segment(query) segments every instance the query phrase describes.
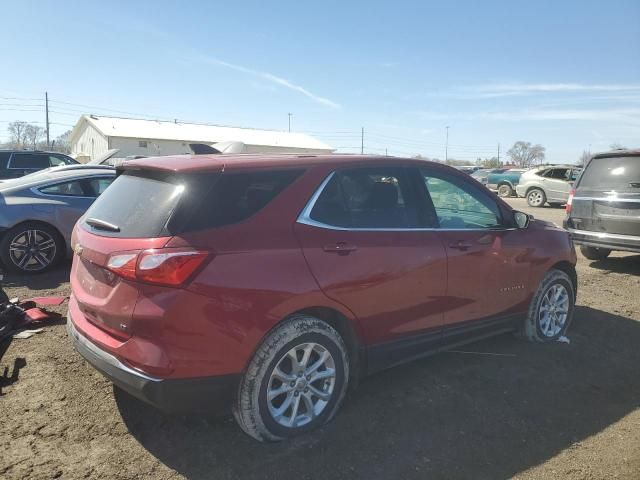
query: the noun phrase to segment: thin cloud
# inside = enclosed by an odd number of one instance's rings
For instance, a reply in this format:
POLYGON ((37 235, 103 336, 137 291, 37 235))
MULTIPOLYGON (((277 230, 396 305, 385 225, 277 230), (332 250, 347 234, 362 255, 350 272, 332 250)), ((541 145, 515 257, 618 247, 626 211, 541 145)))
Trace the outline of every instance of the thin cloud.
POLYGON ((239 65, 223 61, 215 58, 200 56, 196 59, 202 62, 217 66, 226 68, 262 79, 273 84, 281 86, 293 91, 301 94, 320 104, 336 109, 340 108, 339 104, 329 99, 314 94, 303 87, 295 84, 284 78, 269 73, 256 70, 239 65))
POLYGON ((535 95, 592 94, 615 93, 622 97, 626 95, 638 94, 640 90, 640 84, 591 84, 569 83, 502 83, 498 84, 487 84, 460 86, 448 90, 437 92, 431 92, 428 96, 458 99, 479 99, 477 100, 505 97, 526 96, 535 95))

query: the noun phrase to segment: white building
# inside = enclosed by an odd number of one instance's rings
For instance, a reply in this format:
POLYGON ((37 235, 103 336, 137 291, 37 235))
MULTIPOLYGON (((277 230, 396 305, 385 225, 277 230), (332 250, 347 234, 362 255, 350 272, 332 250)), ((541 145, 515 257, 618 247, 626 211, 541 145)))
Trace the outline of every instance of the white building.
POLYGON ((243 142, 248 153, 281 153, 326 154, 335 151, 332 147, 308 135, 299 133, 186 123, 99 116, 93 115, 82 115, 73 129, 70 138, 72 153, 82 161, 93 159, 112 149, 121 149, 116 156, 121 157, 132 155, 159 156, 191 153, 188 143, 243 142))

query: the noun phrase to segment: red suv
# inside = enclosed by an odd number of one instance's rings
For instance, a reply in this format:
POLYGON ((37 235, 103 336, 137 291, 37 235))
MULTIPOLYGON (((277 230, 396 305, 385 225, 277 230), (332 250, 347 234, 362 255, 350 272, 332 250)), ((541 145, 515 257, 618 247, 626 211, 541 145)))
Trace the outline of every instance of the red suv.
POLYGON ((565 333, 573 313, 576 290, 575 252, 566 230, 514 210, 467 175, 440 164, 418 160, 362 156, 280 156, 230 155, 151 158, 124 163, 114 183, 100 196, 75 227, 68 329, 78 352, 119 387, 165 411, 204 410, 231 406, 241 429, 259 440, 278 440, 313 429, 334 417, 350 384, 363 375, 489 335, 515 330, 533 342, 553 341, 565 333))

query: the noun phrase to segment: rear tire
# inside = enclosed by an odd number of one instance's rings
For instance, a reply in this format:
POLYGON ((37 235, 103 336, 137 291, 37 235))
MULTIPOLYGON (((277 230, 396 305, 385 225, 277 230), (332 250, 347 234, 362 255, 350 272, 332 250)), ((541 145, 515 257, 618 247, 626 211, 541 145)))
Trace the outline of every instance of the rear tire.
POLYGON ((508 184, 503 184, 498 187, 498 196, 504 198, 513 196, 514 192, 512 187, 508 184))
POLYGON ((592 247, 583 245, 579 247, 583 256, 590 260, 602 260, 606 258, 610 255, 611 251, 612 250, 604 248, 592 247))
POLYGON ((254 355, 241 381, 233 412, 237 422, 244 432, 260 441, 279 441, 308 432, 328 422, 334 417, 344 398, 349 380, 349 359, 344 341, 335 329, 323 321, 308 315, 294 315, 275 328, 264 340, 254 355))
POLYGON ((540 343, 555 341, 565 334, 572 320, 575 304, 575 287, 567 274, 561 270, 551 269, 544 277, 536 293, 531 301, 526 321, 522 330, 522 334, 528 341, 540 343))
POLYGON ((526 197, 528 205, 532 207, 543 207, 546 202, 546 196, 543 190, 537 188, 533 188, 527 192, 526 197))
POLYGON ((48 223, 30 221, 18 225, 12 228, 5 233, 0 244, 0 258, 6 269, 17 273, 41 273, 51 269, 61 261, 66 255, 66 243, 57 230, 48 223))

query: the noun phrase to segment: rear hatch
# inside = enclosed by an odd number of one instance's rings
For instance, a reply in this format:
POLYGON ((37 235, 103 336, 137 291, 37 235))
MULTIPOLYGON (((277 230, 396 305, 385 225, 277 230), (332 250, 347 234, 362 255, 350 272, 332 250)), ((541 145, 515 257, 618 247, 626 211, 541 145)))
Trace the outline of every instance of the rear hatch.
POLYGON ((571 207, 569 226, 576 229, 602 233, 640 236, 640 155, 633 155, 625 154, 621 155, 596 157, 592 159, 578 180, 571 207))
POLYGON ((82 314, 83 319, 123 342, 133 334, 132 315, 141 290, 147 284, 179 286, 209 253, 187 248, 165 248, 173 236, 184 231, 186 225, 204 208, 202 201, 215 184, 217 172, 203 172, 186 174, 152 169, 131 169, 120 173, 114 182, 94 203, 79 221, 74 231, 72 242, 74 257, 71 275, 73 299, 71 308, 82 314), (140 267, 145 266, 144 277, 140 275, 140 267))

